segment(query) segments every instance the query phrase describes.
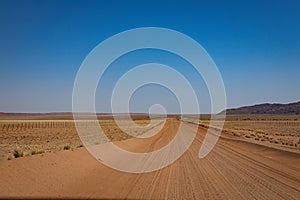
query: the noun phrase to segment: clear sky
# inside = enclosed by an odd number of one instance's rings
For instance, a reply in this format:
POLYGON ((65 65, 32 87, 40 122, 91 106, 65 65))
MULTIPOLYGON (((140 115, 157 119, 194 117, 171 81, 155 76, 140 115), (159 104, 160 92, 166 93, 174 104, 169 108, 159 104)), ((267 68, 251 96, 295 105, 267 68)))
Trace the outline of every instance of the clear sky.
MULTIPOLYGON (((288 103, 300 100, 300 1, 194 1, 54 1, 0 1, 0 112, 45 112, 72 111, 72 88, 77 71, 84 59, 92 49, 102 41, 115 34, 129 29, 141 27, 164 27, 179 31, 193 38, 203 46, 213 59, 218 67, 223 78, 227 94, 228 107, 235 107, 245 105, 268 102, 288 103)), ((144 111, 146 107, 162 98, 165 103, 170 105, 169 112, 176 112, 177 101, 167 99, 173 97, 166 89, 154 85, 152 88, 146 87, 135 93, 135 102, 131 104, 133 111, 144 111)), ((183 66, 183 62, 165 52, 153 51, 136 52, 115 63, 115 65, 134 65, 138 63, 150 61, 163 61, 169 64, 183 66)), ((98 86, 104 90, 97 95, 98 112, 107 112, 108 100, 104 98, 103 92, 109 94, 111 87, 109 83, 98 86)), ((201 83, 195 86, 199 98, 208 105, 207 94, 201 83)), ((112 73, 107 73, 106 80, 115 80, 120 72, 112 67, 112 73)), ((193 71, 183 70, 193 80, 193 71)), ((209 108, 205 108, 203 112, 208 112, 209 108)))

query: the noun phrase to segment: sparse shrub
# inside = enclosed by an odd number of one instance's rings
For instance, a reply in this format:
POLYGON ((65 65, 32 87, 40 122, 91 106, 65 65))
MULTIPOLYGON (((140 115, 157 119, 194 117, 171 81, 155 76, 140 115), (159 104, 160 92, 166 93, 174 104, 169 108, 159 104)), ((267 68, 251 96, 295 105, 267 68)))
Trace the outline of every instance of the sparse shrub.
POLYGON ((45 150, 40 150, 36 153, 40 154, 45 153, 45 150))
POLYGON ((12 160, 12 158, 13 158, 10 154, 7 159, 8 160, 12 160))
POLYGON ((15 149, 13 152, 13 154, 15 158, 22 157, 23 157, 23 151, 20 149, 15 149))
POLYGON ((37 151, 36 150, 32 150, 31 153, 31 155, 33 155, 37 154, 37 151))
POLYGON ((244 136, 247 138, 251 138, 252 137, 248 135, 244 136))
POLYGON ((261 141, 265 141, 264 137, 263 139, 262 137, 261 141))
POLYGON ((81 144, 77 147, 81 147, 80 148, 84 146, 85 145, 81 144))
POLYGON ((64 146, 64 150, 70 150, 71 148, 72 147, 68 144, 64 146))
POLYGON ((31 153, 31 155, 40 154, 45 153, 45 151, 43 150, 32 150, 31 153))

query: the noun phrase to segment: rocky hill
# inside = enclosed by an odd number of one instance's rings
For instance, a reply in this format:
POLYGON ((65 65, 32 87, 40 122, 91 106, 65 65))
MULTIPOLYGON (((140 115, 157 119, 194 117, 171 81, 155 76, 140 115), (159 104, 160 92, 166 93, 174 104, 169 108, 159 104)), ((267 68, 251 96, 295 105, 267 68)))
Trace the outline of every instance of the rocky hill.
POLYGON ((251 106, 246 106, 238 108, 231 109, 227 109, 226 114, 229 115, 243 115, 260 114, 285 115, 289 115, 300 114, 300 102, 295 102, 297 103, 281 104, 276 104, 278 103, 272 104, 268 103, 255 105, 251 106))

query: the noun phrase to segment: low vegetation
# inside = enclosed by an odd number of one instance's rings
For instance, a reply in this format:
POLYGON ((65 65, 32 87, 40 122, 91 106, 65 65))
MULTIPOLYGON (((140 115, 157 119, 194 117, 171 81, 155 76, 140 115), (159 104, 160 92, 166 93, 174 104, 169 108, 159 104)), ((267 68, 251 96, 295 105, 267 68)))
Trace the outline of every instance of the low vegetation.
POLYGON ((13 152, 14 157, 16 158, 23 157, 23 155, 24 155, 22 150, 20 149, 15 149, 13 152))
POLYGON ((45 153, 45 151, 43 150, 32 150, 31 153, 31 155, 40 154, 45 153))
MULTIPOLYGON (((8 160, 29 155, 41 154, 45 152, 49 152, 63 150, 70 150, 75 147, 84 147, 79 137, 73 120, 2 120, 0 123, 0 138, 1 152, 0 159, 6 159, 8 160)), ((258 116, 252 115, 250 116, 227 116, 222 134, 230 135, 257 143, 265 143, 270 145, 274 145, 300 149, 300 116, 258 116)), ((134 120, 139 127, 135 127, 126 119, 121 122, 123 131, 118 126, 113 119, 103 119, 99 120, 99 124, 106 135, 111 141, 119 141, 128 139, 133 136, 126 134, 123 130, 128 131, 138 135, 148 129, 149 119, 141 119, 134 120)), ((201 120, 194 118, 182 117, 181 120, 192 124, 197 124, 203 127, 209 127, 210 116, 201 116, 201 120)), ((218 130, 218 120, 212 128, 218 130)), ((158 125, 159 120, 153 122, 158 125)))
POLYGON ((78 146, 79 148, 84 147, 84 146, 85 145, 81 144, 78 146))
MULTIPOLYGON (((293 148, 300 148, 300 115, 244 115, 239 116, 227 116, 224 124, 222 134, 232 135, 246 140, 252 141, 256 143, 265 143, 278 146, 278 145, 293 148)), ((219 130, 221 126, 221 122, 217 121, 214 121, 214 127, 210 126, 210 116, 205 116, 200 118, 200 122, 195 118, 184 118, 183 121, 201 126, 206 128, 210 127, 214 129, 219 130)))
POLYGON ((68 144, 66 145, 65 145, 63 149, 66 150, 70 150, 71 148, 72 147, 68 144))

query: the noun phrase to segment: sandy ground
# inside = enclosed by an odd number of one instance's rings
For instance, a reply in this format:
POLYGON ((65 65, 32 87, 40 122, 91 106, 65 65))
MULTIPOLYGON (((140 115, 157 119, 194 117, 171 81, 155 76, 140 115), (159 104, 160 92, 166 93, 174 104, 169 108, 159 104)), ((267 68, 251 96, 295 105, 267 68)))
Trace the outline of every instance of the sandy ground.
MULTIPOLYGON (((218 129, 222 129, 223 133, 231 134, 232 135, 243 140, 246 140, 252 143, 262 144, 276 148, 295 149, 296 151, 300 150, 300 115, 256 115, 246 116, 240 115, 242 116, 227 116, 223 127, 221 127, 222 123, 218 120, 214 121, 213 126, 218 129)), ((200 126, 207 127, 211 126, 210 124, 210 120, 205 118, 200 120, 195 118, 185 118, 184 120, 188 122, 199 124, 200 126)))
MULTIPOLYGON (((233 139, 229 137, 222 137, 209 155, 203 159, 198 159, 198 154, 201 144, 206 133, 206 128, 200 127, 197 135, 192 145, 185 154, 173 164, 161 170, 144 174, 135 174, 123 173, 104 166, 90 155, 85 148, 79 148, 72 151, 60 151, 36 155, 0 162, 1 177, 0 182, 0 198, 61 198, 124 199, 300 199, 300 154, 281 150, 233 139)), ((164 145, 173 137, 178 125, 178 120, 170 119, 162 132, 146 140, 141 143, 141 139, 131 139, 119 142, 118 145, 133 151, 145 152, 154 150, 164 145)), ((185 124, 184 129, 188 133, 191 129, 192 124, 185 124)))
MULTIPOLYGON (((63 150, 64 146, 68 145, 72 148, 76 148, 82 145, 82 142, 79 137, 73 120, 51 119, 36 120, 36 119, 27 120, 23 119, 11 119, 7 120, 0 120, 0 161, 13 157, 13 150, 20 149, 24 154, 24 156, 30 156, 33 151, 38 152, 49 152, 63 150)), ((131 136, 123 132, 117 125, 113 119, 100 119, 99 123, 107 137, 112 141, 119 141, 131 138, 131 136)), ((145 119, 133 120, 137 124, 141 127, 132 126, 129 120, 120 120, 119 123, 127 133, 129 131, 138 135, 150 129, 162 121, 154 118, 153 125, 149 124, 149 120, 145 119), (149 125, 149 127, 145 126, 149 125)), ((88 123, 90 120, 84 120, 82 121, 88 123)), ((88 128, 91 128, 89 123, 88 128)))

